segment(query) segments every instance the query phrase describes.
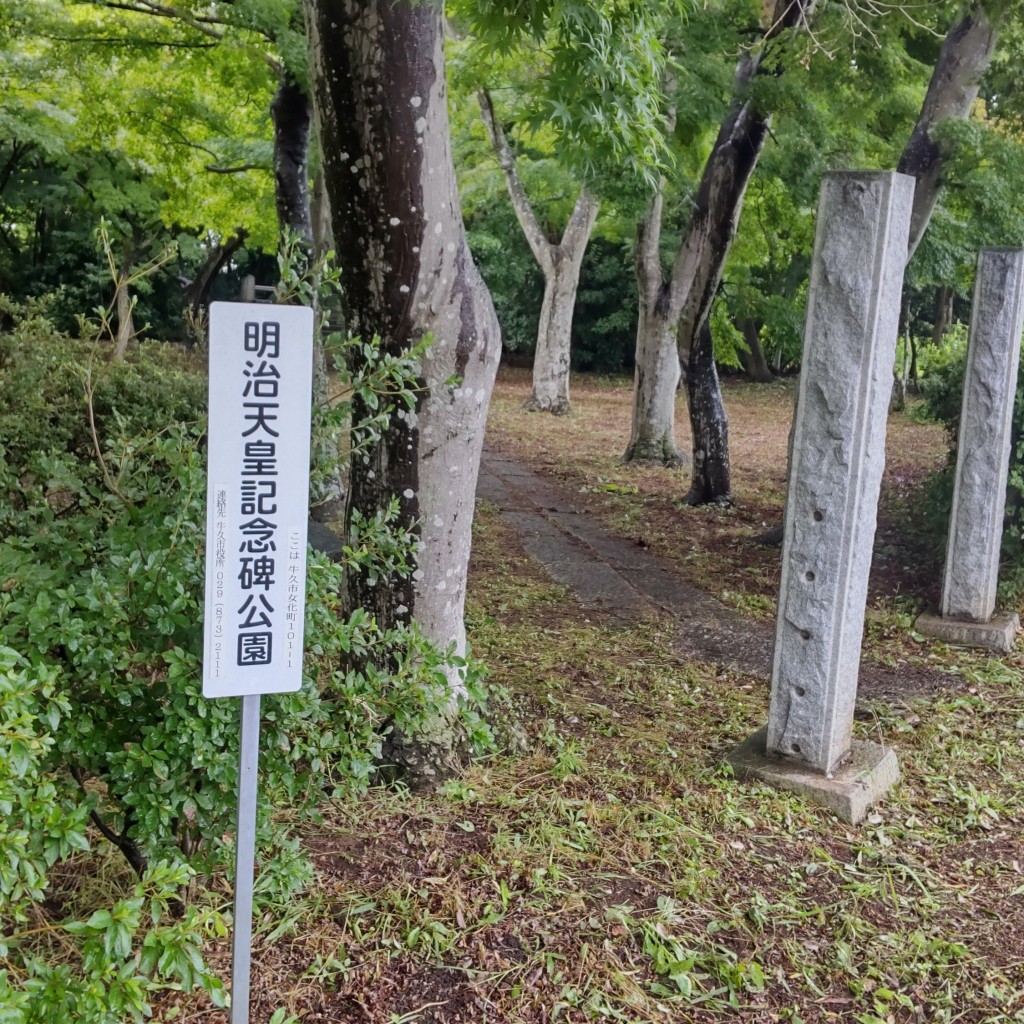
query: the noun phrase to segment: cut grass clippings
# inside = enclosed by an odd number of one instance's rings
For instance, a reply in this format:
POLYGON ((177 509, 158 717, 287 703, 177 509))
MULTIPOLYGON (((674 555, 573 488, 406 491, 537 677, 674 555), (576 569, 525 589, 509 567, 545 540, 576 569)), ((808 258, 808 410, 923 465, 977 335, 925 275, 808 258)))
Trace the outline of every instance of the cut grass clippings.
MULTIPOLYGON (((569 592, 548 580, 492 506, 479 507, 468 617, 474 652, 489 666, 495 722, 518 718, 528 737, 528 750, 497 753, 434 793, 375 790, 357 804, 327 805, 321 823, 297 826, 318 870, 315 884, 301 901, 261 910, 254 950, 254 1022, 293 1013, 298 1020, 361 1024, 529 1024, 601 1022, 987 1022, 1024 1021, 1024 689, 1020 654, 994 660, 934 644, 929 650, 957 684, 948 693, 862 704, 857 733, 897 747, 904 779, 862 827, 853 828, 799 798, 733 779, 723 755, 766 720, 767 683, 673 655, 674 622, 656 617, 627 629, 585 619, 569 592)), ((628 432, 628 382, 576 384, 574 414, 561 420, 518 412, 526 381, 520 374, 498 385, 490 442, 579 494, 587 509, 627 537, 635 532, 690 580, 750 614, 770 616, 777 579, 778 549, 753 549, 745 538, 780 514, 791 394, 787 385, 727 388, 738 507, 731 510, 684 510, 686 472, 618 464, 628 432)), ((910 608, 926 599, 893 569, 922 539, 898 523, 912 489, 942 458, 941 436, 931 427, 900 421, 901 452, 890 464, 883 518, 888 567, 874 579, 868 637, 875 657, 912 643, 910 608)), ((225 1014, 171 994, 156 1019, 221 1023, 225 1014)), ((211 952, 227 973, 227 945, 211 952)))

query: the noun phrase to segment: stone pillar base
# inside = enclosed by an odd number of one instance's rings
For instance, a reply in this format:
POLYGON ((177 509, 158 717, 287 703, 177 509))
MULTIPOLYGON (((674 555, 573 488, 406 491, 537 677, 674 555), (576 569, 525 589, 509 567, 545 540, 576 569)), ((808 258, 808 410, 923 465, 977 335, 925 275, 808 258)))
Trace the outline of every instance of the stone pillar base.
POLYGON ((1016 633, 1020 628, 1019 616, 1014 612, 995 613, 988 622, 978 622, 950 618, 932 614, 921 614, 916 621, 915 629, 922 634, 954 644, 988 649, 1000 653, 1009 653, 1013 647, 1016 633))
POLYGON ((864 819, 870 806, 879 800, 899 779, 900 774, 895 751, 872 742, 853 740, 849 760, 831 779, 799 763, 766 756, 767 727, 763 727, 729 753, 727 759, 739 779, 757 779, 777 788, 793 792, 830 809, 843 820, 855 825, 864 819))

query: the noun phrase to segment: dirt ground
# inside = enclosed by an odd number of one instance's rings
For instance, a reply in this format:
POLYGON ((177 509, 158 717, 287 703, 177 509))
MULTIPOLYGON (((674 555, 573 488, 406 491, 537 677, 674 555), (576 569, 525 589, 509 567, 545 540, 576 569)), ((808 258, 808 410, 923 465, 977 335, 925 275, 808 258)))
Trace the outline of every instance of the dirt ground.
MULTIPOLYGON (((991 660, 924 641, 912 632, 914 613, 937 595, 940 548, 918 514, 928 475, 947 457, 942 432, 903 414, 892 416, 866 631, 857 732, 898 748, 902 782, 861 828, 853 829, 791 795, 737 782, 723 765, 725 752, 765 721, 767 670, 780 552, 753 539, 781 517, 792 384, 724 383, 732 445, 735 504, 730 508, 687 508, 688 471, 620 464, 629 433, 630 386, 626 380, 574 380, 574 412, 560 419, 520 411, 530 385, 523 371, 502 371, 494 400, 478 504, 467 621, 474 652, 488 667, 498 748, 437 792, 372 791, 357 804, 328 804, 320 821, 295 825, 318 871, 313 887, 289 907, 265 907, 255 932, 254 1020, 379 1024, 715 1024, 900 1024, 1024 1022, 1024 714, 1023 655, 991 660)), ((223 1024, 225 1014, 169 994, 155 1019, 223 1024)), ((211 948, 213 962, 227 970, 227 946, 211 948)), ((687 451, 690 438, 682 417, 677 442, 687 451)))

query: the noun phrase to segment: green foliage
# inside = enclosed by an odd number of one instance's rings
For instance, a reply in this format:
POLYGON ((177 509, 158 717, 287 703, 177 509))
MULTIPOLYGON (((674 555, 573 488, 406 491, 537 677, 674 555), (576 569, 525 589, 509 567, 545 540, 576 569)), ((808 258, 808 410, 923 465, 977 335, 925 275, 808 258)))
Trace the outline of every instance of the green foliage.
POLYGON ((603 373, 615 373, 632 367, 634 359, 638 303, 636 279, 630 246, 603 238, 593 238, 584 257, 574 317, 571 355, 574 369, 603 373))
POLYGON ((92 391, 92 412, 98 437, 140 437, 158 432, 171 423, 195 423, 202 416, 206 400, 206 380, 185 368, 180 349, 157 343, 131 347, 126 361, 107 365, 111 348, 73 339, 57 332, 46 315, 49 302, 30 302, 21 306, 0 295, 0 316, 13 320, 11 333, 0 334, 0 387, 7 400, 0 412, 0 433, 9 465, 28 471, 36 455, 53 449, 80 458, 95 450, 86 392, 92 391))
MULTIPOLYGON (((0 892, 12 924, 42 915, 46 869, 84 847, 87 815, 127 855, 140 878, 128 897, 66 929, 79 951, 72 967, 51 943, 26 948, 18 981, 0 973, 18 1010, 17 1024, 67 1017, 92 1024, 142 1018, 152 979, 171 977, 177 985, 218 990, 197 952, 214 917, 192 905, 179 920, 164 924, 167 901, 181 899, 192 875, 224 871, 231 861, 239 737, 236 701, 203 699, 201 683, 205 469, 204 376, 169 364, 165 349, 143 346, 125 366, 107 364, 101 348, 58 334, 38 310, 7 308, 16 328, 1 340, 0 385, 16 402, 5 415, 0 462, 0 643, 5 651, 0 683, 0 848, 0 892)), ((397 504, 359 527, 340 566, 313 555, 308 574, 304 686, 299 692, 265 697, 262 719, 259 898, 281 900, 310 881, 310 864, 269 813, 275 802, 306 812, 328 791, 347 798, 367 789, 389 729, 412 734, 451 702, 446 671, 455 665, 470 674, 472 705, 483 701, 472 670, 426 640, 414 624, 384 630, 362 610, 342 620, 338 599, 345 572, 412 572, 414 537, 395 528, 397 504)), ((407 398, 408 376, 391 364, 350 384, 353 391, 387 395, 381 408, 407 398)), ((472 706, 462 711, 471 736, 483 742, 489 734, 472 706)))
POLYGON ((53 768, 57 735, 75 709, 62 690, 59 670, 52 666, 32 665, 8 647, 0 646, 0 917, 0 955, 7 967, 0 970, 0 998, 5 1024, 44 1024, 61 1018, 87 1024, 110 1024, 127 1019, 141 1021, 150 1014, 149 997, 168 984, 204 988, 223 1006, 223 987, 202 964, 198 946, 209 929, 224 930, 218 914, 193 908, 173 920, 169 908, 193 873, 184 865, 154 864, 141 878, 128 896, 82 920, 69 919, 38 928, 36 908, 47 897, 50 868, 89 847, 85 828, 90 805, 79 798, 53 768))
POLYGON ((665 61, 662 34, 667 9, 675 10, 675 4, 652 4, 637 0, 606 0, 600 3, 541 0, 462 0, 452 5, 455 21, 472 35, 472 45, 464 56, 464 75, 475 84, 492 85, 495 75, 511 71, 523 86, 516 118, 535 130, 553 130, 561 158, 574 173, 600 190, 606 187, 610 178, 636 190, 641 181, 653 186, 666 160, 660 87, 665 61))
POLYGON ((501 328, 503 348, 511 353, 532 352, 536 342, 537 325, 543 297, 543 277, 519 226, 507 197, 502 194, 486 204, 478 204, 467 221, 467 236, 475 260, 490 291, 501 328))

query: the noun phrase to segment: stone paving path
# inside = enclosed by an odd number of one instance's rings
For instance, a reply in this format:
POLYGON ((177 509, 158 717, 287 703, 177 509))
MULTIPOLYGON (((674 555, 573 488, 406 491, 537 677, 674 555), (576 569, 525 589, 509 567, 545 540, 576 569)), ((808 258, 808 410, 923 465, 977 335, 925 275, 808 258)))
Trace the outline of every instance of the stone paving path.
MULTIPOLYGON (((555 581, 572 588, 583 610, 602 615, 606 620, 629 626, 654 615, 667 613, 679 623, 673 647, 681 655, 765 680, 770 679, 774 629, 735 611, 680 578, 670 565, 633 541, 614 536, 574 504, 572 496, 552 482, 493 449, 485 447, 476 494, 497 506, 502 520, 516 532, 528 553, 535 558, 555 581)), ((895 668, 867 661, 861 665, 859 692, 868 697, 899 696, 951 688, 958 679, 929 666, 917 664, 895 668)))

